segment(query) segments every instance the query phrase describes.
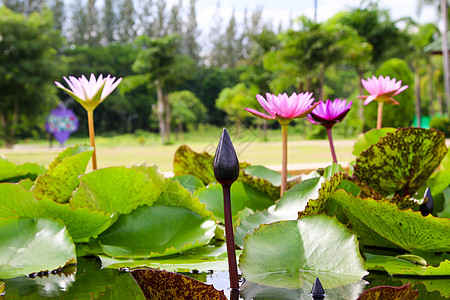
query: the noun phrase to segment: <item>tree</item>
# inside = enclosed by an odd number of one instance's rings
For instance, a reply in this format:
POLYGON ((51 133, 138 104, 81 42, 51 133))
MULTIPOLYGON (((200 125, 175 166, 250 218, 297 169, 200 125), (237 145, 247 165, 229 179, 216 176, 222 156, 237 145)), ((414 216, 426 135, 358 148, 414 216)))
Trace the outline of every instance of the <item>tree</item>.
POLYGON ((1 137, 9 147, 13 145, 17 135, 30 130, 30 127, 24 129, 23 125, 38 126, 40 121, 39 117, 44 115, 50 110, 51 106, 57 104, 56 92, 53 83, 58 74, 58 63, 56 54, 62 42, 58 32, 53 29, 52 15, 50 11, 44 10, 40 13, 32 13, 28 18, 13 12, 5 7, 0 7, 0 14, 0 66, 0 88, 1 92, 0 111, 0 119, 1 137))
POLYGON ((115 41, 115 35, 117 30, 116 27, 116 18, 117 18, 114 11, 113 2, 112 0, 105 0, 104 7, 103 19, 104 33, 104 37, 106 41, 106 44, 109 44, 115 41))
POLYGON ((181 135, 183 131, 183 127, 189 124, 193 125, 206 120, 207 109, 196 95, 190 91, 184 90, 171 93, 168 96, 170 104, 172 107, 172 111, 173 115, 172 122, 177 126, 178 132, 181 135))
POLYGON ((139 82, 138 86, 147 80, 155 84, 157 91, 157 102, 159 129, 162 140, 164 144, 170 143, 170 137, 171 109, 168 97, 168 93, 181 84, 187 78, 190 71, 193 67, 193 62, 188 57, 177 54, 177 47, 180 37, 177 35, 168 35, 161 38, 151 38, 144 36, 137 38, 136 43, 140 50, 136 60, 133 65, 134 71, 141 74, 131 78, 139 82))
POLYGON ((119 34, 120 42, 125 43, 131 42, 135 39, 136 35, 135 12, 133 0, 121 0, 119 8, 120 13, 119 18, 118 27, 119 25, 119 34))
POLYGON ((196 0, 190 0, 189 5, 189 10, 186 25, 185 23, 184 40, 184 47, 187 55, 189 55, 195 62, 198 65, 200 61, 200 52, 201 48, 197 41, 197 37, 200 36, 200 32, 198 28, 198 23, 197 23, 195 6, 196 0))

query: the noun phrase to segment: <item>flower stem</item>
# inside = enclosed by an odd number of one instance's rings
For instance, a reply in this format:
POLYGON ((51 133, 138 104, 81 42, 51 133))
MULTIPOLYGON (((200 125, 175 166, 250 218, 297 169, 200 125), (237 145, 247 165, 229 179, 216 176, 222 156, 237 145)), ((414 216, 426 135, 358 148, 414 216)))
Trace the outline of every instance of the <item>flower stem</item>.
POLYGON ((91 146, 95 148, 94 149, 92 156, 92 160, 93 170, 96 170, 97 168, 97 161, 96 156, 95 141, 94 122, 93 110, 87 110, 88 120, 89 134, 91 146))
POLYGON ((281 192, 280 197, 282 196, 287 187, 287 148, 288 128, 288 124, 281 124, 282 134, 282 162, 281 183, 281 192))
POLYGON ((225 231, 228 261, 230 280, 230 287, 233 291, 233 289, 239 289, 238 275, 235 248, 232 216, 230 195, 231 185, 222 185, 223 190, 224 208, 225 231))
POLYGON ((383 106, 383 102, 379 101, 378 103, 378 107, 377 124, 377 129, 381 129, 382 127, 382 122, 383 106))
POLYGON ((326 130, 328 137, 331 153, 332 155, 333 163, 337 163, 337 159, 334 146, 332 135, 332 128, 330 127, 331 128, 326 128, 326 130))

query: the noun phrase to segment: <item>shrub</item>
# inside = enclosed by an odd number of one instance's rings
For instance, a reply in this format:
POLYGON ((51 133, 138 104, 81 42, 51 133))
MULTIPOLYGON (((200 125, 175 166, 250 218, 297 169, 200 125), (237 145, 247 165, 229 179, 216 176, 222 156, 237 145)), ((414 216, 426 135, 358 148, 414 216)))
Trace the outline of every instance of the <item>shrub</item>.
POLYGON ((446 138, 449 138, 450 136, 450 122, 448 117, 442 116, 435 116, 431 119, 429 127, 440 131, 444 133, 446 138))

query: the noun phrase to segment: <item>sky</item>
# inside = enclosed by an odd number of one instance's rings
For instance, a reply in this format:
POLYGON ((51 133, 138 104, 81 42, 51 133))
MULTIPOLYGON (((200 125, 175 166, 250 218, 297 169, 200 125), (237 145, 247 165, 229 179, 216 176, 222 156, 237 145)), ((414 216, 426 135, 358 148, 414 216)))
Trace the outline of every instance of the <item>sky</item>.
MULTIPOLYGON (((242 20, 245 9, 250 13, 254 11, 256 7, 263 7, 263 18, 266 20, 273 20, 273 24, 277 27, 280 22, 287 25, 291 17, 294 18, 304 14, 312 20, 314 17, 314 0, 220 0, 220 9, 224 25, 225 27, 234 9, 235 15, 239 23, 242 20)), ((383 9, 388 9, 393 20, 408 16, 414 19, 420 23, 436 22, 436 11, 434 7, 426 6, 421 10, 420 18, 417 14, 417 4, 419 0, 378 0, 379 7, 383 9)), ((338 12, 347 8, 359 6, 360 0, 317 0, 317 18, 319 22, 326 20, 338 12)), ((197 18, 200 28, 208 30, 217 10, 217 4, 219 0, 197 0, 197 18)))

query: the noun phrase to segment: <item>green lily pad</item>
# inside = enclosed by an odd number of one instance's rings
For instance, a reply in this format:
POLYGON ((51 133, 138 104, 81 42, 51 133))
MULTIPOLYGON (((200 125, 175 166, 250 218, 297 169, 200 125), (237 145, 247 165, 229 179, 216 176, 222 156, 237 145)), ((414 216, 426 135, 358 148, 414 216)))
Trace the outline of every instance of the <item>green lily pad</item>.
POLYGON ((29 178, 34 181, 38 175, 44 174, 47 171, 46 168, 35 163, 26 163, 19 165, 17 165, 7 160, 0 157, 0 182, 13 182, 15 183, 23 179, 29 178))
POLYGON ((111 168, 98 169, 83 175, 80 179, 80 184, 70 201, 71 206, 75 208, 87 207, 92 210, 102 211, 111 214, 119 213, 122 214, 128 214, 139 206, 144 205, 152 205, 160 195, 161 191, 146 174, 137 170, 121 167, 109 167, 111 168))
POLYGON ((56 269, 61 267, 68 263, 74 263, 76 258, 75 251, 75 246, 63 223, 60 221, 42 218, 33 219, 22 217, 14 217, 10 218, 0 218, 0 278, 6 279, 29 274, 29 273, 56 269))
POLYGON ((343 225, 334 218, 323 215, 305 216, 300 220, 288 221, 283 221, 261 226, 250 235, 246 236, 244 240, 244 249, 240 259, 239 266, 246 280, 256 283, 269 286, 296 289, 303 287, 306 281, 312 284, 317 276, 325 289, 332 288, 356 282, 368 273, 364 268, 364 263, 359 253, 358 241, 354 235, 343 225))
MULTIPOLYGON (((224 242, 214 244, 210 244, 201 247, 190 249, 174 255, 144 259, 120 258, 115 258, 104 255, 98 255, 102 263, 102 268, 125 268, 148 267, 156 269, 163 269, 168 271, 181 272, 189 272, 193 270, 196 270, 200 272, 206 272, 212 270, 228 270, 228 263, 226 245, 224 242)), ((238 256, 242 251, 236 251, 238 256)))
POLYGON ((121 215, 117 222, 100 235, 98 239, 104 253, 112 257, 139 258, 145 258, 169 255, 205 245, 211 240, 214 235, 216 225, 215 222, 208 218, 203 218, 199 215, 183 207, 168 206, 156 204, 151 207, 147 206, 143 206, 126 215, 121 215))
POLYGON ((330 198, 344 209, 352 230, 357 234, 360 242, 364 245, 377 247, 400 248, 409 251, 418 250, 434 252, 443 251, 450 251, 450 219, 442 218, 437 218, 431 215, 423 217, 420 212, 416 212, 411 210, 399 210, 396 204, 385 201, 378 201, 370 198, 362 199, 349 194, 342 190, 338 190, 330 198))
MULTIPOLYGON (((161 174, 156 166, 147 167, 145 163, 131 168, 141 171, 149 177, 161 192, 160 196, 155 203, 164 204, 163 205, 184 207, 198 214, 203 217, 211 216, 213 214, 207 210, 205 204, 201 203, 197 197, 192 195, 180 182, 171 180, 166 178, 161 174)), ((185 179, 195 182, 199 182, 198 179, 190 175, 186 175, 185 179)))
POLYGON ((39 176, 36 180, 35 185, 32 189, 34 194, 37 199, 49 198, 56 202, 63 203, 67 202, 76 188, 79 184, 79 175, 84 174, 85 170, 93 152, 93 147, 86 145, 76 145, 78 146, 68 148, 59 154, 55 160, 50 164, 48 173, 39 176))
POLYGON ((357 157, 364 151, 368 149, 369 147, 378 142, 380 138, 384 137, 389 133, 395 132, 397 130, 394 128, 386 127, 384 128, 378 129, 374 129, 370 130, 363 134, 359 135, 357 141, 355 142, 352 154, 356 156, 357 157))
POLYGON ((296 220, 298 217, 298 212, 304 210, 309 200, 317 198, 319 195, 319 190, 322 184, 326 180, 322 177, 317 177, 302 181, 289 190, 285 192, 281 198, 273 209, 255 212, 255 213, 247 215, 246 217, 239 220, 235 229, 235 242, 239 247, 243 248, 244 238, 246 235, 251 233, 262 224, 267 224, 279 221, 288 220, 296 220))
POLYGON ((434 173, 432 175, 428 180, 426 186, 430 187, 432 195, 435 196, 443 192, 450 184, 450 169, 445 169, 447 170, 441 170, 434 173))
MULTIPOLYGON (((274 202, 268 195, 263 193, 258 190, 253 188, 245 183, 239 182, 235 182, 231 187, 231 198, 232 214, 234 218, 237 215, 239 211, 249 208, 255 211, 258 210, 263 210, 274 204, 274 202)), ((199 197, 200 202, 206 204, 206 209, 212 212, 215 218, 217 218, 220 222, 224 223, 223 193, 222 188, 219 184, 210 184, 209 186, 200 190, 195 194, 199 197)))
POLYGON ((112 220, 109 215, 102 212, 92 211, 86 208, 79 208, 77 209, 71 208, 69 204, 63 204, 57 203, 52 200, 48 199, 37 200, 34 196, 32 192, 25 190, 21 185, 17 184, 4 183, 0 185, 0 217, 28 217, 32 218, 43 217, 49 217, 55 219, 59 219, 63 221, 74 241, 84 241, 91 237, 95 237, 111 225, 112 220))
POLYGON ((215 182, 215 178, 213 168, 214 157, 206 152, 206 151, 200 154, 194 151, 186 145, 181 145, 176 151, 174 157, 174 164, 173 171, 176 176, 181 175, 192 175, 198 178, 206 185, 212 182, 215 182))
POLYGON ((391 133, 384 137, 380 138, 379 142, 373 145, 365 151, 357 158, 354 170, 354 176, 359 180, 366 183, 384 196, 399 192, 402 196, 413 195, 427 180, 436 169, 447 152, 447 148, 445 144, 445 137, 443 133, 432 129, 414 128, 399 128, 395 133, 391 133))
MULTIPOLYGON (((280 186, 281 184, 281 173, 278 172, 267 168, 263 166, 249 166, 244 169, 244 172, 250 175, 258 177, 266 180, 273 184, 275 186, 280 186)), ((288 179, 292 177, 288 173, 288 179)))
POLYGON ((178 175, 180 176, 175 176, 170 179, 170 180, 175 181, 177 181, 184 187, 192 194, 197 190, 205 186, 202 181, 198 179, 198 178, 191 175, 178 175))
POLYGON ((390 275, 397 275, 420 276, 450 276, 450 260, 442 261, 437 267, 418 264, 398 257, 386 256, 382 255, 366 254, 366 261, 365 263, 368 270, 386 271, 390 275))

